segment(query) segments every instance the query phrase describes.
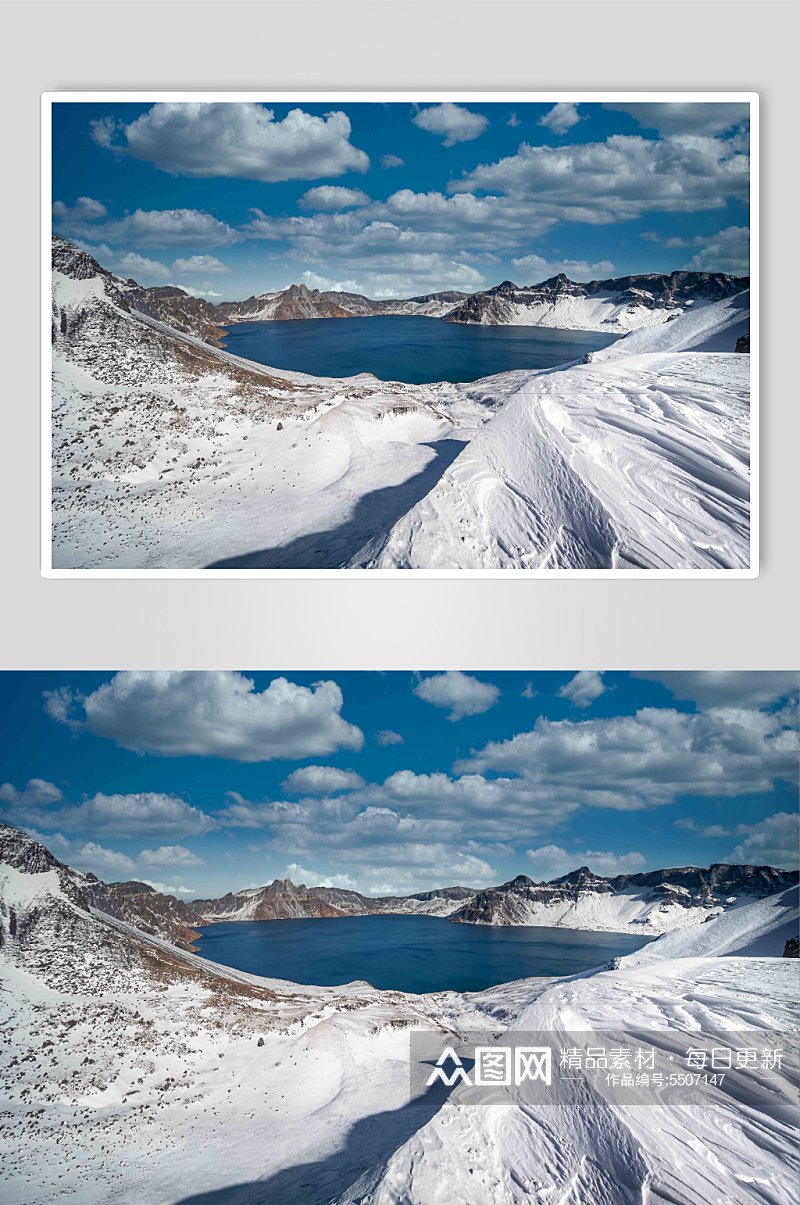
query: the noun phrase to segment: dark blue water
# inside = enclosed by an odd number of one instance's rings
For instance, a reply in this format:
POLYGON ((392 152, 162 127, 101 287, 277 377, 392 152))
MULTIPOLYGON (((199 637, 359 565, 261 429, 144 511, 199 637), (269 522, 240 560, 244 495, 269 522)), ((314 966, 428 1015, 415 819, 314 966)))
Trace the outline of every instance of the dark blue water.
POLYGON ((429 318, 409 316, 384 316, 368 318, 249 322, 231 326, 225 340, 226 351, 269 366, 305 372, 313 375, 341 377, 368 371, 383 380, 420 384, 440 381, 465 382, 512 369, 549 368, 577 358, 587 351, 608 346, 616 337, 598 332, 568 331, 534 327, 484 326, 451 323, 429 318))
POLYGON ((359 979, 379 988, 421 993, 446 990, 475 991, 523 977, 560 975, 581 972, 645 945, 645 939, 631 935, 533 927, 492 927, 458 924, 432 917, 385 915, 364 917, 220 923, 204 928, 199 942, 201 956, 249 973, 330 987, 359 979))

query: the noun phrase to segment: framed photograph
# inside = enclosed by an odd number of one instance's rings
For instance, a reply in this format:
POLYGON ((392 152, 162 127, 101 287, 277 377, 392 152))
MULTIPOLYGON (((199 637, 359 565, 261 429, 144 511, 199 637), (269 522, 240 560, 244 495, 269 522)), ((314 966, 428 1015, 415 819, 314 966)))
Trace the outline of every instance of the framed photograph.
POLYGON ((64 93, 44 95, 42 132, 43 572, 47 577, 378 576, 541 578, 755 577, 758 572, 758 99, 755 93, 64 93))

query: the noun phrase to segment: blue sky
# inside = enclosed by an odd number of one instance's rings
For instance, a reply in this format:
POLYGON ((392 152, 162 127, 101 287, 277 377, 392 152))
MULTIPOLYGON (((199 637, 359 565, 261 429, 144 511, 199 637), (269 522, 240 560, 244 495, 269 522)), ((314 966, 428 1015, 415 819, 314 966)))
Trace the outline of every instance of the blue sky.
POLYGON ((520 284, 536 283, 562 270, 578 281, 690 268, 746 275, 749 270, 748 105, 717 102, 697 104, 378 104, 133 104, 56 102, 53 107, 53 229, 89 248, 104 266, 147 285, 175 284, 213 301, 234 300, 301 282, 320 289, 343 288, 376 297, 407 296, 445 289, 476 291, 510 278, 520 284))
POLYGON ((59 858, 109 881, 137 878, 191 896, 214 895, 287 876, 298 882, 347 886, 372 894, 405 893, 447 885, 487 886, 523 872, 541 882, 585 863, 604 875, 723 860, 797 866, 797 674, 786 673, 682 673, 633 676, 627 673, 243 673, 0 673, 0 711, 5 735, 0 764, 0 817, 38 835, 59 858))

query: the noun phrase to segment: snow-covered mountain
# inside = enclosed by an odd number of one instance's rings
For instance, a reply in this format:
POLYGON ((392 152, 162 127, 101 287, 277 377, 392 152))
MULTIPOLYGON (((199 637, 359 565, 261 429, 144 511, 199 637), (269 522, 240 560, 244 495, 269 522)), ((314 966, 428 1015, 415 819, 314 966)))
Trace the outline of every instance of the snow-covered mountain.
POLYGON ((245 321, 290 320, 360 317, 393 314, 402 314, 441 317, 449 313, 469 295, 463 293, 447 291, 401 300, 373 300, 355 293, 309 289, 304 283, 291 285, 284 290, 252 296, 245 301, 220 303, 213 308, 220 324, 229 325, 245 321))
POLYGON ((290 879, 281 879, 263 887, 246 889, 217 899, 191 901, 189 907, 196 918, 204 923, 235 920, 275 920, 311 917, 334 917, 388 913, 415 913, 447 917, 474 895, 474 891, 463 887, 453 887, 402 897, 367 897, 355 891, 339 888, 295 886, 290 879))
POLYGON ((580 1200, 581 1205, 706 1205, 723 1200, 735 1205, 795 1205, 798 1142, 796 1110, 785 1107, 772 1081, 755 1075, 746 1090, 699 1086, 690 1106, 633 1108, 589 1092, 576 1105, 540 1104, 522 1092, 513 1105, 429 1094, 408 1102, 408 1031, 438 1030, 443 1046, 461 1037, 496 1042, 506 1031, 549 1032, 573 1046, 575 1031, 641 1031, 665 1058, 675 1051, 676 1033, 712 1034, 721 1044, 757 1031, 790 1035, 798 1028, 798 961, 780 957, 786 934, 798 925, 797 889, 787 888, 685 930, 674 930, 613 966, 558 980, 525 979, 477 993, 437 993, 423 997, 374 990, 362 982, 324 989, 257 977, 204 960, 89 907, 60 863, 31 837, 0 831, 0 1026, 4 1205, 36 1205, 72 1199, 84 1204, 245 1205, 267 1200, 272 1205, 429 1205, 436 1201, 483 1205, 580 1200))
POLYGON ((521 287, 508 280, 491 289, 469 296, 445 316, 446 321, 498 325, 540 326, 576 330, 597 330, 622 333, 672 320, 682 314, 745 291, 749 288, 749 278, 736 278, 720 273, 677 271, 669 275, 648 274, 576 284, 562 273, 537 285, 521 287))
POLYGON ((214 899, 179 900, 138 882, 104 884, 93 875, 63 865, 32 837, 8 825, 0 824, 0 863, 27 871, 54 873, 62 889, 81 907, 90 907, 191 952, 200 928, 221 921, 272 921, 385 914, 433 915, 461 923, 499 926, 518 925, 626 932, 652 936, 680 928, 689 928, 798 884, 798 873, 765 866, 714 864, 708 868, 682 867, 608 878, 596 875, 586 866, 550 882, 536 883, 523 874, 495 888, 479 890, 458 886, 404 896, 369 897, 347 889, 296 885, 286 877, 259 888, 249 888, 214 899))
POLYGON ((436 486, 387 533, 367 544, 349 563, 351 567, 404 569, 426 567, 533 569, 743 568, 749 564, 749 450, 750 444, 749 357, 735 354, 736 337, 750 318, 745 292, 632 333, 607 348, 554 370, 515 374, 506 405, 474 437, 442 475, 436 486))
POLYGON ((557 369, 510 372, 467 384, 383 382, 369 374, 336 380, 269 368, 231 355, 208 342, 207 314, 112 275, 74 245, 55 239, 53 281, 53 568, 326 569, 740 569, 749 566, 749 356, 732 354, 749 318, 745 291, 684 310, 644 309, 668 320, 632 332, 604 350, 557 369), (200 334, 171 325, 197 321, 200 334), (164 321, 166 303, 181 311, 164 321))
POLYGON ((708 868, 684 867, 605 878, 594 874, 585 866, 549 883, 536 883, 523 874, 498 887, 478 892, 450 917, 453 921, 490 925, 534 925, 605 931, 630 931, 648 935, 696 926, 733 908, 738 908, 787 889, 798 882, 798 873, 761 866, 714 864, 708 868))
POLYGON ((508 280, 488 290, 470 294, 448 291, 400 300, 374 300, 355 293, 309 289, 304 283, 292 285, 284 290, 264 293, 241 302, 225 302, 209 308, 220 326, 250 321, 361 317, 380 315, 422 315, 466 324, 540 326, 563 329, 602 331, 623 334, 642 327, 661 324, 691 310, 739 294, 749 288, 749 278, 738 278, 719 273, 677 271, 667 276, 655 273, 577 284, 562 273, 537 285, 519 286, 508 280))

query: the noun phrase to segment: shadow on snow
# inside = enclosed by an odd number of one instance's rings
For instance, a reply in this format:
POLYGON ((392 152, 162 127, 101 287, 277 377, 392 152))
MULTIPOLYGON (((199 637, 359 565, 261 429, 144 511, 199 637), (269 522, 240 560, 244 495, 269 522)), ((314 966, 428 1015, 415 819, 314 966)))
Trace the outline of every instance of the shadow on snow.
MULTIPOLYGON (((356 1122, 349 1131, 342 1147, 314 1162, 301 1163, 260 1180, 237 1184, 183 1198, 174 1205, 300 1205, 325 1205, 338 1197, 364 1176, 363 1192, 375 1181, 392 1155, 439 1112, 453 1088, 437 1082, 422 1095, 401 1108, 368 1116, 356 1122)), ((469 1059, 463 1065, 468 1069, 469 1059)))
POLYGON ((466 445, 466 441, 448 439, 425 445, 434 449, 436 455, 422 471, 403 483, 369 492, 359 499, 350 518, 338 527, 301 536, 289 543, 220 560, 208 565, 207 569, 283 568, 288 569, 341 568, 369 542, 392 526, 430 491, 466 445))

